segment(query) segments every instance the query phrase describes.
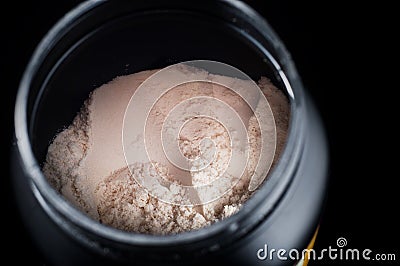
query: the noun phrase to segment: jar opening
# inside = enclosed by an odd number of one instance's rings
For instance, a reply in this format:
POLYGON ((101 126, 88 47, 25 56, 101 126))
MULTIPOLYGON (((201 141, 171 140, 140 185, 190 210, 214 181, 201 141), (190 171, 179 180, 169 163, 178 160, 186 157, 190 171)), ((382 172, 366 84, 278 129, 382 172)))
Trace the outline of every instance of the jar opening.
MULTIPOLYGON (((233 232, 242 227, 249 210, 266 202, 261 197, 269 196, 278 184, 283 187, 288 180, 279 179, 277 171, 282 173, 285 166, 277 166, 271 176, 266 190, 265 185, 249 200, 247 209, 230 218, 197 231, 162 237, 127 233, 96 223, 74 208, 51 188, 40 169, 43 165, 49 144, 57 133, 70 123, 92 90, 117 76, 131 74, 142 70, 158 68, 178 62, 195 59, 203 59, 214 60, 235 66, 250 76, 253 80, 257 80, 262 76, 266 76, 285 93, 291 103, 291 118, 286 149, 282 156, 290 157, 288 146, 294 151, 298 145, 291 136, 296 115, 294 109, 300 99, 295 101, 290 79, 300 86, 288 55, 282 45, 261 17, 255 16, 249 8, 245 7, 238 11, 232 2, 225 2, 223 11, 198 10, 193 7, 188 7, 152 10, 150 6, 145 9, 138 9, 114 3, 86 3, 73 11, 61 21, 45 38, 36 51, 21 83, 16 109, 16 129, 19 148, 28 172, 30 172, 35 186, 43 199, 41 203, 49 205, 48 212, 55 216, 61 216, 70 221, 71 225, 114 241, 133 244, 160 245, 174 243, 186 243, 222 232, 233 232), (113 7, 108 17, 102 16, 106 8, 113 7)), ((267 214, 267 210, 258 210, 267 214)))

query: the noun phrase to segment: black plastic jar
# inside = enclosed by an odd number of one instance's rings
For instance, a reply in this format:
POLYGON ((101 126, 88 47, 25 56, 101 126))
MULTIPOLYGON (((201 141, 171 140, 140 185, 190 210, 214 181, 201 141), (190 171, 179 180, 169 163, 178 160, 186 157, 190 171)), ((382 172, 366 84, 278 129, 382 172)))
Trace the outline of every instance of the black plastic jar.
POLYGON ((238 265, 292 265, 297 262, 290 260, 260 260, 256 253, 267 244, 269 249, 305 249, 317 229, 327 183, 327 148, 321 124, 312 103, 303 88, 292 61, 282 43, 263 18, 243 3, 236 1, 206 1, 199 3, 172 0, 168 1, 90 1, 82 4, 66 15, 47 35, 36 50, 27 68, 20 85, 15 110, 15 143, 13 151, 13 170, 16 195, 23 217, 32 236, 49 264, 63 265, 170 264, 185 264, 222 263, 238 265), (201 230, 168 236, 144 235, 120 231, 101 224, 91 219, 76 209, 52 188, 41 171, 48 146, 58 131, 70 123, 91 90, 117 76, 166 66, 178 62, 199 59, 215 60, 237 67, 255 80, 263 75, 267 76, 287 95, 291 105, 291 115, 288 136, 283 154, 265 182, 237 214, 201 230))

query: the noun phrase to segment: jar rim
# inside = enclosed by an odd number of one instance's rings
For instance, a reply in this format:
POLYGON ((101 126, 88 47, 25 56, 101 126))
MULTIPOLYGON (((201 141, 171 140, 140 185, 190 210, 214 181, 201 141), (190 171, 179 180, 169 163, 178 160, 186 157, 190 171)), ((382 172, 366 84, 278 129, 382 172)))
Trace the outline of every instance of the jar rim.
MULTIPOLYGON (((106 239, 130 245, 150 246, 183 245, 200 241, 225 232, 231 233, 238 231, 251 212, 263 205, 260 217, 264 217, 271 212, 290 182, 293 175, 288 173, 295 171, 302 144, 301 138, 294 136, 301 130, 300 113, 302 98, 301 94, 302 86, 290 56, 280 40, 263 18, 247 5, 238 1, 226 0, 222 2, 240 13, 243 18, 249 20, 256 29, 267 39, 274 42, 274 47, 278 52, 280 58, 279 63, 264 47, 259 47, 272 62, 284 84, 289 96, 291 108, 291 117, 285 147, 275 168, 270 170, 268 179, 259 187, 257 192, 245 203, 247 207, 242 209, 236 214, 228 218, 201 229, 172 235, 149 235, 122 231, 100 223, 78 210, 56 192, 47 181, 34 155, 29 138, 27 112, 31 81, 45 59, 50 47, 55 44, 57 39, 69 30, 70 25, 84 14, 103 4, 106 1, 90 1, 82 3, 65 15, 46 35, 36 49, 23 75, 18 91, 15 108, 15 129, 16 143, 21 157, 24 170, 31 180, 31 184, 36 198, 47 213, 60 226, 67 230, 75 227, 106 239), (71 224, 61 222, 66 218, 71 224), (285 178, 279 177, 285 174, 285 178)), ((245 224, 247 229, 258 222, 254 221, 250 224, 245 224)), ((249 34, 247 38, 252 39, 249 34)))

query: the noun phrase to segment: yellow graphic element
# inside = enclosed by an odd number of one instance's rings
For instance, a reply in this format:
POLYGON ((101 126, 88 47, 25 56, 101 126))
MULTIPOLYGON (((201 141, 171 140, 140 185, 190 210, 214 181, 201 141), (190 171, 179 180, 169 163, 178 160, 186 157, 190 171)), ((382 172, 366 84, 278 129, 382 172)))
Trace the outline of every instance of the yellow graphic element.
POLYGON ((309 255, 310 249, 313 249, 316 238, 319 230, 319 226, 318 226, 314 234, 312 239, 307 247, 307 251, 308 250, 305 254, 304 258, 301 259, 297 265, 298 266, 307 266, 309 261, 309 255))

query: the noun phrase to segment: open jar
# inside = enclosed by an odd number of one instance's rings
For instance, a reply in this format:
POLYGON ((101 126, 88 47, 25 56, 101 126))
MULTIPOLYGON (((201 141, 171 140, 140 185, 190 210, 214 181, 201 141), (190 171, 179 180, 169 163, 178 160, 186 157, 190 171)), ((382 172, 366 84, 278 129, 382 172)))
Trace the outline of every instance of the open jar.
POLYGON ((294 260, 264 260, 259 252, 267 245, 269 249, 302 250, 310 243, 317 228, 327 182, 327 149, 320 121, 311 101, 304 90, 290 56, 279 39, 263 18, 245 4, 237 1, 216 1, 197 4, 187 1, 88 1, 78 6, 57 23, 38 46, 25 72, 20 85, 15 110, 15 143, 13 151, 13 170, 16 195, 24 219, 35 241, 49 263, 54 265, 165 264, 200 264, 210 262, 217 263, 275 265, 295 264, 294 260), (41 170, 49 143, 61 129, 70 123, 86 98, 93 89, 115 77, 149 69, 154 69, 185 61, 198 59, 216 61, 231 65, 241 70, 254 80, 266 75, 289 99, 291 112, 287 140, 282 154, 266 180, 237 214, 199 230, 165 236, 149 235, 126 232, 104 225, 88 217, 63 198, 48 182, 41 170))

